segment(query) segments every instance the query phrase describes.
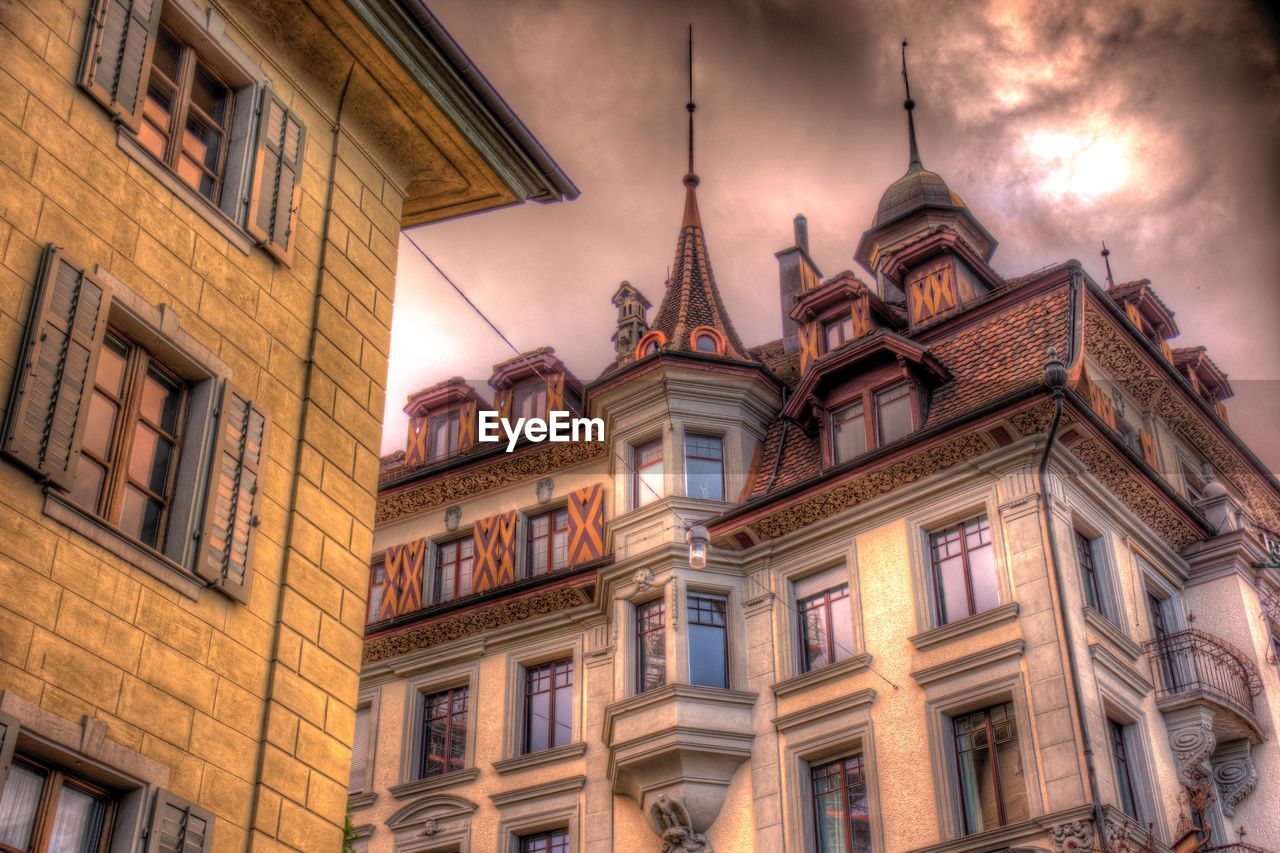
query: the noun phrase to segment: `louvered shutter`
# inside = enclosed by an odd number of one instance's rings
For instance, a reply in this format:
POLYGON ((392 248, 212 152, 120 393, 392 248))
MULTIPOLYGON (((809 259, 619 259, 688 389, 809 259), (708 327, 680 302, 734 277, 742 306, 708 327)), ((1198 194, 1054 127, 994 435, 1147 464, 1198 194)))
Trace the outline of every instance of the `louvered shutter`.
POLYGON ((300 180, 306 136, 304 125, 270 89, 263 89, 259 109, 254 174, 246 228, 274 256, 285 264, 290 264, 294 247, 294 232, 300 196, 300 180))
POLYGON ((205 853, 213 848, 212 841, 216 818, 210 811, 190 803, 169 791, 159 790, 156 797, 147 839, 146 853, 205 853))
POLYGON ((0 798, 2 798, 5 785, 15 748, 19 727, 18 720, 8 714, 0 713, 0 798))
POLYGON ((355 729, 352 750, 351 771, 348 788, 348 794, 359 794, 366 790, 370 736, 371 714, 371 707, 366 706, 356 709, 355 729))
POLYGON ((109 288, 51 244, 44 256, 24 340, 21 363, 12 392, 3 444, 4 452, 65 490, 74 483, 79 450, 88 415, 88 403, 99 352, 105 335, 110 298, 109 288))
POLYGON ((145 88, 161 16, 162 0, 96 0, 88 29, 84 54, 82 58, 80 82, 84 88, 98 100, 120 121, 136 131, 140 123, 145 97, 145 88))
POLYGON ((247 603, 251 585, 253 549, 258 521, 258 495, 261 466, 264 459, 269 427, 268 417, 249 398, 228 382, 224 386, 215 429, 215 443, 205 515, 205 526, 197 569, 200 576, 229 596, 247 603))
POLYGON ((568 501, 568 565, 578 565, 599 558, 604 552, 604 510, 603 487, 600 483, 572 492, 568 501))

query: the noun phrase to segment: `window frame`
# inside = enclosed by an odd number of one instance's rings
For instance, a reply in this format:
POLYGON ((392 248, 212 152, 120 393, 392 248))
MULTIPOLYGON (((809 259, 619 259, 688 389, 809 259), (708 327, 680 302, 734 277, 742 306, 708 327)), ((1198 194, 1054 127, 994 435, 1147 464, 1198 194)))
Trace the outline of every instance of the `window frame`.
POLYGON ((469 768, 472 751, 473 726, 471 721, 474 693, 471 682, 467 681, 418 691, 416 713, 413 723, 416 730, 413 761, 410 768, 410 781, 428 781, 464 771, 469 768), (445 759, 446 769, 436 773, 427 773, 428 747, 427 729, 430 700, 441 695, 446 696, 449 706, 445 728, 445 739, 451 746, 454 742, 454 718, 461 715, 463 722, 462 752, 456 768, 448 769, 453 757, 451 751, 445 759), (463 691, 464 710, 459 712, 453 710, 454 692, 463 691))
POLYGON ((532 379, 517 384, 510 389, 510 418, 546 418, 549 399, 547 383, 541 379, 532 379), (540 399, 541 403, 528 414, 521 414, 520 405, 522 398, 532 400, 536 403, 540 399))
MULTIPOLYGON (((13 763, 27 766, 42 774, 41 794, 37 805, 28 846, 35 853, 45 853, 56 821, 61 790, 66 786, 104 802, 95 853, 106 853, 112 845, 115 818, 118 805, 118 795, 110 790, 65 770, 57 763, 41 760, 19 751, 13 755, 13 763)), ((17 848, 0 844, 0 850, 17 852, 17 848)))
MULTIPOLYGON (((959 799, 960 831, 962 838, 986 833, 1021 821, 1011 821, 1006 813, 1007 805, 999 767, 999 742, 994 739, 994 727, 992 723, 992 713, 995 709, 1007 707, 1009 717, 1016 730, 1012 739, 1006 739, 1005 743, 1012 741, 1020 767, 1024 764, 1025 728, 1020 721, 1018 710, 1011 697, 983 706, 964 711, 958 711, 948 714, 951 744, 951 754, 955 761, 955 789, 959 799), (980 713, 985 714, 986 751, 991 757, 989 764, 996 802, 996 815, 998 823, 994 826, 975 830, 969 827, 961 760, 960 735, 955 732, 956 719, 975 715, 980 713)), ((1027 803, 1027 820, 1033 816, 1031 797, 1023 783, 1023 793, 1027 803)), ((1025 777, 1025 771, 1020 770, 1016 775, 1025 777)))
POLYGON ((570 853, 572 849, 572 839, 569 828, 566 826, 534 831, 532 833, 516 836, 516 848, 519 853, 561 853, 570 853), (536 848, 529 846, 529 842, 543 839, 547 838, 548 844, 544 847, 536 848), (560 846, 555 836, 563 835, 564 843, 560 846))
POLYGON ((691 432, 687 431, 683 433, 685 496, 700 500, 713 500, 722 502, 726 501, 727 485, 725 466, 725 435, 695 430, 691 432), (696 497, 691 494, 690 483, 690 468, 689 463, 690 459, 708 462, 718 462, 720 497, 696 497), (720 450, 718 458, 690 455, 689 442, 691 438, 696 439, 711 440, 715 442, 720 450))
POLYGON ((847 306, 842 306, 842 310, 832 316, 819 320, 821 331, 824 353, 833 352, 854 340, 853 333, 853 317, 851 309, 847 306), (830 333, 834 330, 838 330, 840 340, 832 346, 830 333))
POLYGON ((377 765, 377 753, 379 726, 381 692, 378 687, 361 689, 357 699, 356 712, 366 708, 369 713, 368 719, 369 724, 363 786, 358 790, 352 789, 349 777, 348 790, 349 810, 353 811, 372 805, 377 796, 377 788, 374 781, 374 775, 377 765))
POLYGON ((1108 604, 1102 588, 1103 580, 1099 575, 1102 570, 1098 552, 1101 546, 1101 537, 1090 535, 1074 524, 1072 530, 1072 539, 1076 564, 1081 580, 1081 586, 1086 606, 1092 608, 1110 619, 1108 604))
POLYGON ((564 505, 546 509, 540 512, 528 515, 524 519, 524 531, 523 542, 525 553, 522 562, 524 572, 523 576, 527 578, 549 576, 570 568, 568 549, 570 530, 568 505, 564 505), (535 572, 534 559, 534 539, 545 539, 547 543, 546 565, 535 572), (555 565, 555 542, 557 535, 563 536, 564 545, 561 565, 555 565), (534 537, 535 522, 548 518, 548 530, 546 536, 534 537), (557 520, 562 520, 564 525, 561 529, 555 527, 557 520))
POLYGON ((1001 581, 1001 564, 998 559, 997 538, 989 509, 984 507, 975 514, 967 513, 953 520, 925 528, 925 558, 928 562, 929 584, 932 599, 930 603, 932 626, 939 627, 954 624, 1000 607, 1006 600, 1007 594, 1001 581), (950 618, 946 615, 944 588, 935 553, 934 536, 958 527, 961 531, 961 546, 962 568, 966 589, 966 596, 969 612, 961 616, 950 618), (985 546, 991 548, 993 577, 997 600, 992 607, 981 610, 976 609, 969 555, 967 526, 970 522, 986 520, 989 540, 985 546))
POLYGON ((850 639, 853 639, 853 621, 852 616, 854 597, 851 584, 847 577, 843 581, 802 597, 796 594, 795 609, 798 647, 797 652, 797 670, 799 675, 821 670, 856 656, 857 652, 854 648, 843 649, 844 654, 840 654, 842 648, 836 641, 834 626, 836 618, 833 611, 833 601, 841 600, 848 602, 850 639), (827 663, 815 667, 808 659, 807 622, 803 615, 811 608, 806 608, 802 602, 810 601, 822 597, 820 606, 824 614, 827 637, 826 645, 827 663), (836 598, 831 593, 843 590, 843 596, 836 598))
POLYGON ((660 433, 656 438, 633 442, 630 447, 630 468, 628 475, 630 482, 628 491, 631 501, 631 509, 638 509, 658 502, 667 497, 666 482, 667 477, 665 437, 660 433), (644 472, 656 466, 661 466, 661 487, 649 500, 641 501, 641 495, 649 492, 648 488, 642 489, 644 472), (655 446, 660 450, 657 459, 642 465, 638 462, 642 451, 655 446))
POLYGON ((1109 749, 1116 792, 1120 810, 1137 823, 1141 821, 1141 811, 1138 800, 1138 794, 1133 775, 1132 760, 1129 754, 1131 746, 1126 731, 1128 726, 1107 715, 1105 719, 1107 725, 1109 749))
POLYGON ((428 416, 428 441, 427 458, 428 462, 434 462, 455 455, 459 452, 461 415, 457 408, 450 408, 428 416), (439 419, 444 419, 444 449, 440 450, 437 441, 437 432, 439 419))
POLYGON ((851 383, 843 392, 834 394, 825 403, 823 420, 826 436, 823 445, 824 458, 829 465, 840 465, 887 445, 900 441, 920 429, 922 420, 922 405, 919 382, 903 371, 897 371, 886 376, 882 374, 872 381, 851 383), (903 386, 910 411, 911 426, 907 432, 887 442, 881 440, 879 400, 882 396, 895 390, 903 386), (836 441, 837 415, 859 404, 861 404, 865 449, 842 459, 838 453, 836 441))
POLYGON ((734 681, 730 651, 730 640, 729 629, 732 618, 731 600, 728 593, 692 589, 685 592, 684 601, 685 655, 687 668, 687 681, 689 685, 728 690, 733 688, 734 681), (721 686, 694 683, 693 678, 693 627, 695 626, 719 629, 722 638, 724 682, 721 686), (694 599, 724 602, 724 625, 716 625, 696 621, 691 606, 694 599))
POLYGON ((636 695, 658 689, 666 685, 669 681, 667 658, 667 603, 665 593, 656 597, 634 603, 633 608, 634 676, 631 695, 636 695), (643 651, 642 637, 655 632, 661 639, 661 652, 659 656, 662 663, 662 677, 661 682, 645 687, 645 667, 646 657, 643 651), (656 606, 660 610, 659 623, 656 627, 644 629, 643 610, 656 606))
POLYGON ((378 614, 381 608, 381 603, 385 595, 386 577, 386 551, 384 550, 372 560, 370 570, 370 578, 366 604, 366 625, 372 624, 379 621, 378 614), (377 588, 377 606, 375 609, 375 601, 374 592, 377 588))
POLYGON ((844 831, 844 850, 848 853, 870 853, 874 849, 868 768, 866 759, 860 750, 850 754, 833 757, 821 762, 807 762, 809 806, 813 827, 813 839, 817 853, 824 853, 823 849, 818 807, 817 775, 820 770, 839 764, 839 787, 842 819, 841 824, 844 831), (855 849, 850 807, 847 762, 857 759, 861 775, 862 798, 866 803, 867 830, 867 844, 855 849))
POLYGON ((456 601, 470 596, 473 592, 475 553, 475 540, 473 530, 463 534, 437 540, 429 540, 431 547, 429 571, 430 599, 429 606, 456 601), (442 572, 447 564, 455 567, 452 584, 454 592, 448 597, 438 595, 437 589, 442 587, 442 572), (464 543, 470 547, 470 554, 466 556, 470 563, 467 578, 467 587, 465 592, 459 592, 460 569, 463 558, 461 553, 464 543), (458 550, 458 558, 446 564, 442 561, 442 550, 455 545, 458 550))
POLYGON ((570 654, 566 657, 521 665, 522 680, 524 687, 521 709, 521 732, 520 755, 531 755, 571 745, 575 742, 574 707, 576 703, 575 664, 575 655, 570 654), (547 745, 539 749, 533 749, 531 745, 533 730, 532 698, 544 692, 549 694, 549 713, 547 723, 547 745), (556 717, 557 705, 557 694, 561 689, 569 692, 567 739, 564 743, 555 743, 555 733, 558 722, 556 717), (550 667, 549 690, 532 693, 530 682, 536 672, 550 667), (557 677, 562 667, 568 670, 568 684, 557 685, 557 677))

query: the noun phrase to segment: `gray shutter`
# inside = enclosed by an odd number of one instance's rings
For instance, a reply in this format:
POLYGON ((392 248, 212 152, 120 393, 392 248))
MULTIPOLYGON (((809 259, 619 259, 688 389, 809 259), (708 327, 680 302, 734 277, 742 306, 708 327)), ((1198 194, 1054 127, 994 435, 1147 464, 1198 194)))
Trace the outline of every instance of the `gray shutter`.
POLYGON ((363 792, 367 789, 368 754, 370 738, 371 720, 371 706, 365 706, 356 709, 355 728, 352 750, 351 769, 348 790, 349 794, 358 794, 363 792))
POLYGON ((20 365, 13 387, 3 441, 3 451, 64 490, 73 485, 100 346, 104 339, 110 299, 109 289, 51 244, 45 252, 25 334, 20 365))
POLYGON ((17 719, 10 715, 0 712, 0 798, 2 798, 5 784, 14 753, 19 729, 19 724, 17 719))
POLYGON ((254 174, 246 226, 250 234, 260 241, 263 247, 284 264, 291 263, 297 214, 300 197, 300 180, 306 136, 305 128, 296 114, 288 110, 283 101, 269 89, 263 88, 258 117, 254 174))
POLYGON ((258 522, 258 496, 261 466, 264 459, 269 424, 267 416, 245 395, 229 382, 224 385, 215 430, 215 441, 205 513, 205 524, 196 570, 200 576, 229 596, 247 603, 251 587, 253 550, 258 522))
POLYGON ((146 853, 204 853, 212 849, 212 839, 216 819, 212 813, 183 799, 168 791, 158 790, 147 835, 146 853))
POLYGON ((80 77, 81 84, 115 116, 136 132, 139 125, 145 100, 145 88, 161 16, 162 0, 96 0, 88 27, 80 77))

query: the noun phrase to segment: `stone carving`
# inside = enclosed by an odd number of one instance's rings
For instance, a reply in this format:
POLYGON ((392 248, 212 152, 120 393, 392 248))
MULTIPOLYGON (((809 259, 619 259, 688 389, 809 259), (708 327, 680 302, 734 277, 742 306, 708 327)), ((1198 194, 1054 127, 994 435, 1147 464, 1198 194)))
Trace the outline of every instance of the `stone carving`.
POLYGON ((916 453, 783 508, 753 523, 750 527, 760 540, 771 540, 795 531, 898 488, 987 453, 993 447, 979 432, 971 432, 946 442, 928 447, 916 453))
POLYGON ((682 801, 661 793, 650 809, 651 821, 663 842, 663 853, 676 853, 680 851, 688 851, 692 853, 713 853, 713 847, 707 840, 704 834, 695 832, 688 812, 682 801))
POLYGON ((1216 738, 1213 731, 1211 718, 1204 714, 1198 714, 1189 719, 1180 720, 1171 715, 1166 718, 1170 743, 1173 750, 1179 776, 1188 781, 1194 781, 1194 775, 1214 751, 1216 747, 1216 738))
POLYGON ((434 835, 439 831, 439 827, 437 821, 433 818, 427 820, 419 834, 422 837, 430 837, 434 835))
POLYGON ((554 482, 552 478, 544 478, 537 481, 535 488, 536 499, 540 503, 545 503, 551 499, 554 491, 554 482))
POLYGON ((1255 788, 1258 781, 1258 774, 1251 755, 1251 742, 1245 738, 1225 745, 1214 754, 1212 761, 1214 779, 1219 789, 1221 809, 1228 816, 1233 816, 1235 807, 1255 788))
POLYGON ((1280 529, 1280 500, 1273 495, 1258 474, 1246 467, 1237 453, 1222 438, 1216 425, 1176 387, 1173 379, 1158 372, 1139 353, 1135 344, 1101 315, 1097 308, 1090 306, 1085 318, 1085 338, 1087 351, 1102 365, 1108 375, 1136 399, 1142 408, 1153 411, 1173 430, 1181 433, 1208 457, 1216 471, 1245 496, 1252 516, 1267 529, 1280 529))
MULTIPOLYGON (((1014 414, 1008 419, 1017 431, 1024 436, 1046 431, 1052 420, 1054 407, 1051 401, 1044 401, 1014 414)), ((1066 416, 1064 411, 1064 420, 1066 416)))
POLYGON ((651 568, 642 568, 637 570, 633 575, 633 581, 638 592, 644 592, 652 587, 655 577, 651 568))
POLYGON ((1202 534, 1176 511, 1147 483, 1133 474, 1123 462, 1093 437, 1080 439, 1070 446, 1070 450, 1102 484, 1154 530, 1173 550, 1179 551, 1202 538, 1202 534))
POLYGON ((446 509, 445 514, 445 526, 447 531, 452 532, 456 530, 460 524, 461 516, 461 507, 455 505, 446 509))
POLYGON ((514 483, 546 475, 556 470, 599 458, 608 453, 608 445, 604 442, 548 442, 529 452, 512 454, 481 466, 442 476, 378 498, 375 522, 380 524, 435 508, 442 505, 514 483))
POLYGON ((499 602, 491 606, 410 628, 398 633, 373 639, 365 644, 362 662, 369 663, 403 654, 417 649, 426 648, 511 624, 536 616, 545 615, 590 603, 594 597, 594 585, 557 588, 524 598, 499 602))
POLYGON ((1074 853, 1074 851, 1092 851, 1094 834, 1092 821, 1085 819, 1072 821, 1052 827, 1050 833, 1055 853, 1074 853))

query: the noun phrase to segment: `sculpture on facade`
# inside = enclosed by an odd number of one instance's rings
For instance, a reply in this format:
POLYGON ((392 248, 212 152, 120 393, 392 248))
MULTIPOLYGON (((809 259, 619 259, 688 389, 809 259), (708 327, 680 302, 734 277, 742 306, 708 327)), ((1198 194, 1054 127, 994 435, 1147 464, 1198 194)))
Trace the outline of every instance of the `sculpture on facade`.
POLYGON ((714 853, 712 846, 703 833, 694 832, 689 812, 681 801, 662 793, 650 809, 651 820, 663 843, 663 853, 680 853, 684 851, 691 853, 714 853))

